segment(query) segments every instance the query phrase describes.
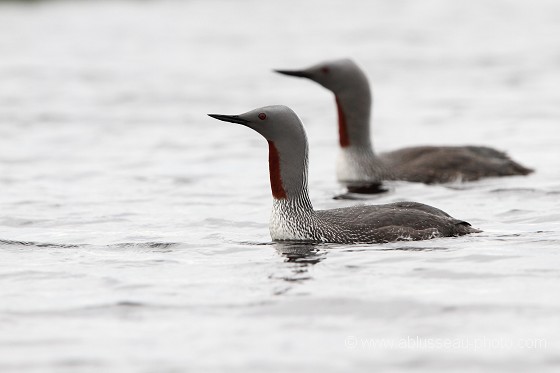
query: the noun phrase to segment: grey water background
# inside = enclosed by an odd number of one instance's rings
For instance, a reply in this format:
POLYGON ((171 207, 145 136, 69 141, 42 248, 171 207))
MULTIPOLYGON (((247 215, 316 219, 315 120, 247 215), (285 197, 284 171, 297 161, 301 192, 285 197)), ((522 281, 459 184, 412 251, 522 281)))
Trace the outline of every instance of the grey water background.
POLYGON ((560 172, 558 168, 560 133, 560 3, 556 1, 411 1, 210 1, 0 2, 0 372, 349 371, 558 371, 560 364, 560 172), (266 142, 250 129, 209 119, 205 113, 237 114, 269 103, 292 106, 306 124, 310 145, 310 191, 315 208, 411 200, 431 204, 471 223, 485 232, 465 237, 373 245, 286 245, 271 243, 267 228, 270 209, 266 142), (373 139, 377 152, 415 144, 482 144, 505 150, 515 159, 537 170, 534 175, 441 186, 394 183, 390 193, 366 201, 339 201, 331 199, 340 189, 335 180, 336 118, 333 95, 314 83, 272 74, 272 68, 296 68, 339 57, 352 57, 366 70, 375 91, 373 139))

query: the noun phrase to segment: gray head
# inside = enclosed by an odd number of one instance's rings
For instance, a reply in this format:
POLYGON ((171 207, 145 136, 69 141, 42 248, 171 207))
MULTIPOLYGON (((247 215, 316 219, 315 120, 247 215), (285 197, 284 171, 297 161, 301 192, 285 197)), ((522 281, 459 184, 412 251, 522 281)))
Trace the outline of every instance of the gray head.
POLYGON ((301 70, 274 70, 285 75, 308 78, 320 84, 334 93, 337 107, 339 131, 339 143, 342 148, 347 148, 351 146, 371 150, 370 131, 370 122, 372 98, 367 77, 357 64, 349 59, 340 59, 320 63, 301 70))
POLYGON ((270 178, 273 197, 277 199, 292 198, 300 198, 304 193, 307 197, 307 183, 308 149, 306 134, 302 123, 294 111, 284 105, 273 105, 259 108, 242 114, 234 115, 208 114, 213 118, 224 121, 240 124, 250 128, 262 135, 269 143, 269 158, 270 178))
POLYGON ((361 68, 352 60, 347 59, 341 59, 322 62, 307 68, 296 70, 274 70, 277 72, 286 75, 307 78, 316 82, 333 92, 337 96, 343 94, 349 90, 364 89, 369 92, 369 85, 367 77, 361 68))

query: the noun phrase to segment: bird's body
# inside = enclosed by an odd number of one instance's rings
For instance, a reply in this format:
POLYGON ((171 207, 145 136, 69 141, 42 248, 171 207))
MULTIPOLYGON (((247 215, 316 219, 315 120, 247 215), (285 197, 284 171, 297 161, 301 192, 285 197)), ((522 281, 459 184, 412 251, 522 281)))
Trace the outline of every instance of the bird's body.
POLYGON ((488 147, 478 146, 418 146, 416 147, 409 147, 386 153, 381 153, 379 157, 388 170, 392 170, 388 174, 388 179, 404 180, 429 184, 462 181, 473 181, 488 177, 502 176, 525 175, 532 171, 512 160, 504 153, 488 147))
POLYGON ((421 240, 439 237, 459 236, 480 231, 471 227, 469 223, 454 218, 441 210, 424 204, 413 202, 399 202, 390 204, 358 206, 327 210, 314 210, 308 195, 307 179, 308 165, 308 149, 307 138, 302 123, 292 110, 284 106, 277 105, 260 108, 244 114, 233 116, 212 114, 211 116, 220 120, 242 124, 255 130, 269 141, 269 167, 273 204, 269 227, 272 240, 279 241, 324 242, 337 243, 375 243, 405 240, 421 240))
POLYGON ((424 240, 439 237, 458 236, 479 231, 471 227, 469 223, 453 218, 442 211, 424 204, 411 202, 402 202, 380 205, 367 205, 325 210, 317 210, 301 215, 295 215, 291 208, 285 205, 280 208, 275 201, 275 207, 271 220, 271 236, 276 240, 298 240, 314 242, 357 243, 378 243, 408 240, 424 240), (297 219, 291 219, 294 215, 297 219))
POLYGON ((337 107, 340 151, 337 167, 337 179, 350 188, 358 188, 369 185, 378 186, 385 180, 403 180, 430 184, 457 181, 472 181, 487 177, 526 175, 533 171, 512 160, 503 152, 485 146, 416 146, 376 155, 373 149, 370 138, 370 122, 372 98, 369 82, 364 72, 349 58, 321 63, 303 70, 276 70, 282 74, 308 78, 320 84, 334 93, 337 107))

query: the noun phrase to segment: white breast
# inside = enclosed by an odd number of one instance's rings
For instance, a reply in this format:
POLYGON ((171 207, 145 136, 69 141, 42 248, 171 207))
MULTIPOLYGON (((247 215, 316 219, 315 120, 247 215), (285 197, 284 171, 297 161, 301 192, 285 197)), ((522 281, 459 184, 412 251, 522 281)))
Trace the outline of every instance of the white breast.
POLYGON ((272 209, 269 225, 270 235, 273 240, 312 240, 312 226, 311 217, 303 213, 302 209, 299 209, 295 206, 286 200, 280 200, 274 199, 272 209))

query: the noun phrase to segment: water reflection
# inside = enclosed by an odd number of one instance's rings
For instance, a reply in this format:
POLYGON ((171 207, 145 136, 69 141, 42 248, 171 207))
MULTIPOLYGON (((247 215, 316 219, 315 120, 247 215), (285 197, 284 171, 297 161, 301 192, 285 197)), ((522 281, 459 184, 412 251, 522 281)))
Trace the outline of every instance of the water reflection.
POLYGON ((287 264, 280 267, 278 272, 269 277, 282 280, 282 285, 274 290, 274 295, 281 295, 293 290, 296 284, 300 285, 308 281, 314 279, 310 272, 310 268, 314 265, 320 262, 326 258, 326 251, 321 249, 321 245, 316 244, 294 243, 282 242, 284 243, 273 243, 273 246, 280 256, 284 257, 287 264))
POLYGON ((326 258, 326 251, 320 249, 321 244, 305 243, 286 243, 274 243, 273 245, 278 253, 286 258, 286 262, 298 263, 304 266, 313 265, 318 263, 326 258))

